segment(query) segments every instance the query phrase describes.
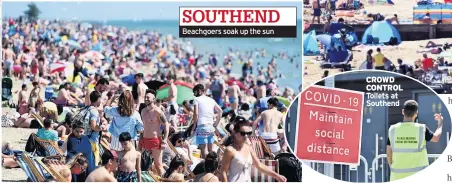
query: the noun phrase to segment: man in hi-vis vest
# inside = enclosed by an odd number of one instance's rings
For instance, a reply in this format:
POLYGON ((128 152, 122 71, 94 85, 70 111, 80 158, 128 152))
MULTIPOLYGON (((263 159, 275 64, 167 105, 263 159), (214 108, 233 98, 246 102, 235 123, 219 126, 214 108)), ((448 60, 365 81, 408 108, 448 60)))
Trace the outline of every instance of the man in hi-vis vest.
POLYGON ((389 137, 387 144, 387 159, 391 169, 390 181, 394 181, 400 179, 410 176, 426 168, 429 164, 427 153, 426 144, 427 141, 434 142, 438 142, 442 133, 443 117, 439 114, 435 114, 434 118, 438 123, 437 129, 434 133, 428 129, 427 125, 414 122, 418 114, 418 103, 413 100, 409 100, 404 103, 404 107, 402 111, 404 118, 403 122, 400 122, 391 126, 388 133, 389 137))

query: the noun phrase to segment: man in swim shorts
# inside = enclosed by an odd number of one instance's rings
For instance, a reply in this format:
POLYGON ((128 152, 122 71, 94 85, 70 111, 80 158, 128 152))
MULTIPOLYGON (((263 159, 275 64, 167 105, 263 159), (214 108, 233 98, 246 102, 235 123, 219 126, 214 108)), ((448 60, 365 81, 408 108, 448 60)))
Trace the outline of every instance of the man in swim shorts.
POLYGON ((228 90, 229 104, 230 102, 231 110, 238 112, 236 111, 238 107, 239 101, 238 102, 240 92, 240 88, 237 84, 236 82, 233 82, 232 86, 229 87, 228 90))
POLYGON ((312 23, 314 23, 316 16, 318 19, 318 24, 320 24, 321 8, 320 4, 320 0, 313 0, 312 6, 313 8, 313 16, 312 23))
POLYGON ((196 98, 194 100, 194 108, 193 121, 194 125, 192 130, 196 135, 196 143, 200 146, 202 158, 206 157, 207 154, 213 150, 213 145, 215 138, 215 129, 219 123, 221 119, 223 111, 219 105, 212 98, 205 96, 205 89, 202 84, 198 84, 193 88, 193 92, 196 98), (216 111, 216 116, 214 115, 216 111))
POLYGON ((140 138, 141 138, 139 143, 142 151, 146 150, 148 151, 152 151, 152 155, 157 172, 159 176, 163 176, 164 171, 163 167, 162 158, 162 153, 164 148, 165 148, 168 137, 169 129, 169 125, 164 113, 160 108, 155 105, 155 96, 156 92, 148 88, 145 95, 145 102, 147 107, 142 110, 141 114, 143 121, 144 130, 140 138), (161 126, 162 124, 164 127, 163 137, 162 139, 161 126))
POLYGON ((281 151, 281 147, 279 142, 278 131, 278 127, 279 125, 283 125, 284 119, 284 114, 279 111, 278 110, 279 103, 280 103, 278 99, 274 97, 270 98, 267 102, 268 104, 268 110, 263 111, 257 118, 253 124, 253 132, 254 134, 260 121, 263 120, 263 129, 260 135, 266 142, 270 149, 271 149, 272 153, 278 153, 281 151))

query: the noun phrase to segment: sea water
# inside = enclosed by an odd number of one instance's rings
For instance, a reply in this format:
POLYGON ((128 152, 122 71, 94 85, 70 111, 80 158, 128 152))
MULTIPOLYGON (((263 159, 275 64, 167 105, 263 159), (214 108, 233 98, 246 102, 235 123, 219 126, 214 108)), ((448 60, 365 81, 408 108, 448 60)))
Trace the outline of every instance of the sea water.
MULTIPOLYGON (((198 53, 204 55, 203 61, 207 61, 209 55, 215 53, 221 67, 223 59, 229 49, 235 50, 240 50, 242 54, 246 51, 254 51, 257 47, 259 51, 263 48, 267 53, 267 58, 253 58, 253 73, 257 75, 258 63, 263 67, 266 68, 271 59, 271 55, 277 55, 282 52, 285 52, 288 57, 285 59, 277 58, 277 75, 283 74, 283 78, 278 78, 277 82, 280 88, 287 86, 293 88, 295 92, 298 92, 298 88, 302 82, 302 32, 301 27, 302 23, 300 19, 297 29, 297 38, 185 38, 194 45, 198 53), (294 61, 293 63, 289 62, 291 57, 293 57, 294 61)), ((128 21, 122 20, 120 21, 113 21, 103 22, 109 25, 120 27, 125 27, 131 30, 148 30, 160 32, 164 35, 170 34, 178 38, 179 30, 178 20, 158 20, 128 21)), ((232 74, 241 76, 242 63, 234 60, 232 74)), ((100 22, 91 22, 95 24, 100 22)))

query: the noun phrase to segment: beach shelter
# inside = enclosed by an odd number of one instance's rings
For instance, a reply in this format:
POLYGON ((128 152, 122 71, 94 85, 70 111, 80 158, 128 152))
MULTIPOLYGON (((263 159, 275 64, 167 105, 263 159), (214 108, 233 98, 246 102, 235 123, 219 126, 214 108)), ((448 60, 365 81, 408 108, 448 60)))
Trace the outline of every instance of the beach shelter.
POLYGON ((303 36, 303 55, 307 56, 311 56, 320 54, 320 50, 317 43, 316 34, 315 30, 313 30, 308 33, 304 35, 303 36))
MULTIPOLYGON (((189 83, 185 82, 179 82, 177 81, 173 83, 176 85, 178 91, 177 94, 177 102, 178 104, 182 104, 184 100, 190 100, 194 99, 193 89, 193 85, 189 83)), ((159 99, 163 99, 167 97, 168 97, 169 84, 166 84, 162 86, 161 86, 159 90, 157 92, 157 96, 155 96, 159 99)))
POLYGON ((381 44, 389 42, 393 37, 397 39, 397 44, 400 44, 402 40, 401 41, 401 36, 398 30, 390 23, 386 21, 374 21, 366 30, 363 35, 362 39, 362 43, 367 45, 372 44, 381 44))

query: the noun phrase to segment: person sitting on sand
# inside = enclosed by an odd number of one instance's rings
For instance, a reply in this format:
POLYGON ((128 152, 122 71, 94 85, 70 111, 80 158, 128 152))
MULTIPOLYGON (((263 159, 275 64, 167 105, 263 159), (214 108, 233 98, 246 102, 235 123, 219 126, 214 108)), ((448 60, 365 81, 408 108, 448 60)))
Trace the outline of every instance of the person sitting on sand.
POLYGON ((2 148, 2 156, 1 154, 2 161, 2 166, 6 168, 15 168, 19 167, 19 165, 16 160, 16 157, 13 150, 11 150, 10 145, 10 144, 6 142, 7 143, 3 143, 2 148))
POLYGON ((433 59, 428 57, 427 54, 423 54, 422 67, 425 70, 423 71, 428 71, 432 69, 433 67, 433 59))
POLYGON ((114 174, 117 170, 118 166, 118 156, 116 152, 112 150, 111 152, 107 150, 103 153, 101 158, 102 162, 101 166, 96 169, 87 176, 86 182, 117 182, 116 177, 115 179, 114 174))
POLYGON ((70 95, 70 83, 64 83, 64 84, 60 86, 57 99, 56 98, 56 103, 60 105, 69 105, 74 106, 79 104, 79 103, 75 98, 70 95))
POLYGON ((58 136, 61 137, 66 136, 72 133, 72 118, 74 114, 72 113, 67 113, 65 118, 64 122, 57 127, 56 130, 58 132, 58 136))
POLYGON ((185 163, 184 162, 179 156, 177 156, 172 159, 172 160, 167 171, 165 173, 163 177, 174 181, 177 182, 184 182, 185 163))
POLYGON ((425 13, 427 14, 423 17, 422 22, 424 24, 432 24, 432 20, 430 16, 430 13, 425 13))
POLYGON ((44 128, 42 128, 38 129, 37 135, 40 139, 45 140, 54 141, 54 142, 58 141, 58 135, 57 131, 53 130, 52 125, 52 119, 47 119, 49 118, 45 119, 43 123, 44 123, 44 128))
POLYGON ((217 171, 219 163, 218 156, 216 152, 211 152, 209 153, 208 153, 204 162, 204 168, 205 172, 199 175, 198 174, 194 181, 195 182, 219 182, 219 178, 215 175, 216 170, 217 171))
POLYGON ((396 24, 400 24, 398 18, 397 14, 394 14, 394 16, 390 18, 389 18, 385 20, 392 24, 395 22, 396 24))
POLYGON ((184 137, 184 134, 182 133, 177 133, 176 135, 175 133, 171 139, 171 142, 175 148, 175 149, 180 156, 181 156, 182 160, 184 160, 190 168, 192 170, 194 169, 199 162, 201 162, 201 159, 197 158, 192 156, 193 153, 189 143, 187 143, 184 137))

